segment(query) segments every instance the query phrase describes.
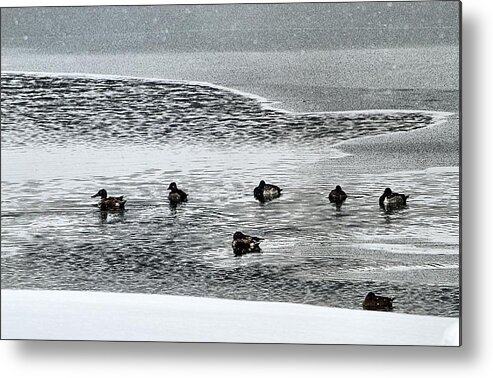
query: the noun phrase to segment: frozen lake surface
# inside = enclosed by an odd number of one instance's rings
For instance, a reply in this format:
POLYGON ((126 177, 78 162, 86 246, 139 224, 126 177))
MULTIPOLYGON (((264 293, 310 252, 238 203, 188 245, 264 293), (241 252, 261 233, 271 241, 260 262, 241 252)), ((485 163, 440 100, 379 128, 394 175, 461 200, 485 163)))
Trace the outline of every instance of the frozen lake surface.
MULTIPOLYGON (((457 161, 441 160, 439 148, 430 164, 409 165, 408 156, 392 152, 391 145, 371 147, 372 155, 356 147, 348 153, 336 144, 358 138, 419 133, 457 116, 433 111, 453 109, 449 90, 435 92, 443 106, 422 110, 381 110, 326 113, 280 111, 263 99, 223 87, 193 82, 82 75, 38 74, 2 72, 2 288, 81 290, 166 294, 250 300, 292 302, 358 309, 368 290, 396 297, 395 312, 445 316, 459 316, 459 171, 457 161), (230 247, 233 233, 238 230, 265 238, 262 253, 235 258, 230 247), (121 214, 101 214, 90 197, 104 186, 110 194, 127 196, 127 210, 121 214), (381 211, 377 199, 386 186, 411 195, 408 208, 391 212, 381 211), (262 178, 285 189, 280 199, 261 205, 253 197, 253 189, 262 178), (175 208, 168 207, 166 187, 173 180, 189 194, 189 202, 175 208), (339 210, 328 202, 327 195, 339 183, 350 197, 339 210)), ((410 90, 405 109, 420 109, 412 106, 416 93, 410 90)), ((432 135, 427 143, 439 147, 444 141, 432 135)))

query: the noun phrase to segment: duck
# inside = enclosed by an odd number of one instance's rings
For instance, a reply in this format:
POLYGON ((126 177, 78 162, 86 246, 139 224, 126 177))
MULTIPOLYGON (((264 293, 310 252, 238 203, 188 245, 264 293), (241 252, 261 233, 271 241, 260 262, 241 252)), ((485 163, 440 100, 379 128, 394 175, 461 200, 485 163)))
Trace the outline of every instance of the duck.
POLYGON ((346 193, 342 190, 341 186, 337 185, 335 189, 330 192, 328 197, 330 202, 332 203, 341 204, 345 201, 347 197, 346 193))
POLYGON ((257 237, 250 236, 238 231, 234 233, 233 238, 232 245, 233 251, 235 255, 242 255, 247 253, 260 252, 261 250, 259 244, 264 239, 257 237))
POLYGON ((102 211, 115 210, 123 210, 127 201, 122 198, 125 196, 113 197, 108 197, 106 189, 100 189, 96 194, 91 196, 91 198, 97 197, 101 197, 101 198, 97 205, 102 211))
POLYGON ((393 207, 397 207, 406 206, 407 199, 409 198, 409 195, 406 195, 393 192, 390 188, 385 188, 384 193, 380 196, 379 200, 379 204, 381 208, 386 206, 393 207))
POLYGON ((172 181, 169 185, 168 190, 170 190, 170 192, 168 196, 169 201, 173 204, 175 204, 188 201, 187 200, 187 194, 183 191, 179 189, 178 188, 176 183, 172 181))
POLYGON ((369 292, 366 296, 363 302, 363 308, 366 310, 391 310, 393 307, 393 302, 395 298, 380 296, 375 295, 373 292, 369 292))
POLYGON ((254 190, 254 198, 262 202, 270 201, 271 200, 280 197, 282 189, 279 187, 275 185, 270 184, 266 184, 264 180, 261 180, 258 186, 254 190))

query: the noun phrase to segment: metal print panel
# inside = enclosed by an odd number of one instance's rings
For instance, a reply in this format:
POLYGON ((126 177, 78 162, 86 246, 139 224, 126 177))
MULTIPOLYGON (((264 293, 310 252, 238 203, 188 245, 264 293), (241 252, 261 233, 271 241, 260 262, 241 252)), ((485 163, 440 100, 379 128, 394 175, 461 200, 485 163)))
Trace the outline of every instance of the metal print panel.
POLYGON ((1 8, 1 156, 1 235, 2 339, 168 341, 258 343, 460 345, 460 3, 453 1, 425 2, 284 3, 133 6, 1 8))

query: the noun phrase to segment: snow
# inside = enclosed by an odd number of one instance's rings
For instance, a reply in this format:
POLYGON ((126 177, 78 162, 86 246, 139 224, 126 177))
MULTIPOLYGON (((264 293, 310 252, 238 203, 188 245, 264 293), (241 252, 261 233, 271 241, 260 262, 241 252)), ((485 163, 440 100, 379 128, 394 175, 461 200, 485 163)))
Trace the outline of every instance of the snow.
POLYGON ((439 345, 458 346, 460 342, 459 319, 372 311, 342 309, 291 303, 257 302, 179 296, 71 291, 17 290, 2 290, 1 326, 3 339, 87 340, 134 341, 228 342, 259 343, 355 344, 396 345, 439 345))

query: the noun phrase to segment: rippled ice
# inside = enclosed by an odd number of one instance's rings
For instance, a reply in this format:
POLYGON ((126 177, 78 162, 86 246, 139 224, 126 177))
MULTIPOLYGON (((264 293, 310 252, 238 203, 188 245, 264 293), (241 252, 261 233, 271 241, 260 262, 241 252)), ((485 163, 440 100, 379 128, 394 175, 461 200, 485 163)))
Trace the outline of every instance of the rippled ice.
POLYGON ((2 75, 2 288, 44 288, 180 294, 241 299, 296 302, 360 309, 363 296, 370 290, 397 297, 395 312, 457 316, 459 312, 458 266, 459 177, 457 168, 377 174, 365 172, 364 166, 346 167, 344 155, 330 145, 351 138, 426 127, 441 119, 438 113, 415 112, 290 113, 274 109, 261 99, 207 84, 122 78, 43 75, 11 73, 2 75), (383 182, 392 182, 412 194, 409 207, 395 212, 381 211, 377 205, 383 182), (262 254, 234 257, 231 250, 231 235, 238 230, 265 238, 262 254), (90 196, 103 187, 111 194, 127 196, 127 211, 121 214, 103 214, 93 207, 90 196), (280 199, 261 205, 251 195, 260 178, 285 188, 280 199), (189 193, 189 202, 175 208, 168 207, 166 187, 172 180, 189 193), (339 210, 327 202, 328 191, 343 181, 349 199, 339 210))

